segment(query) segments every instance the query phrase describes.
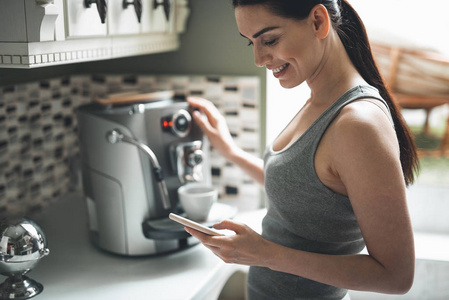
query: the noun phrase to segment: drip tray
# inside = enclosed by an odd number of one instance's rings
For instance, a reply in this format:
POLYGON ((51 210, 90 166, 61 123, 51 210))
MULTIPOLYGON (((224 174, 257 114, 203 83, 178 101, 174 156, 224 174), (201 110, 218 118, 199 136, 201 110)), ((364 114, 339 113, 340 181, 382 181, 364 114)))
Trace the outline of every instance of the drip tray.
MULTIPOLYGON (((167 217, 167 218, 152 220, 145 220, 142 224, 143 232, 145 237, 149 239, 162 240, 180 239, 184 239, 190 237, 190 234, 184 230, 184 226, 172 220, 167 217)), ((222 203, 215 203, 211 209, 208 219, 204 222, 199 223, 205 226, 211 227, 215 224, 221 221, 226 219, 230 219, 234 218, 237 213, 237 207, 222 203)), ((181 214, 181 216, 186 217, 185 214, 181 214)))

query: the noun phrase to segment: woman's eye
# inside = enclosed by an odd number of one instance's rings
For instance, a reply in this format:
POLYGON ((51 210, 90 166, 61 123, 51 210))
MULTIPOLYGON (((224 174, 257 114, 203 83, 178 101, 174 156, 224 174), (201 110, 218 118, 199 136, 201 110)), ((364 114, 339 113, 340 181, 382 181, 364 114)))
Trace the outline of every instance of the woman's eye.
MULTIPOLYGON (((278 41, 278 39, 275 39, 271 40, 265 41, 262 43, 266 46, 271 46, 275 45, 278 41)), ((254 45, 252 41, 248 41, 248 45, 246 46, 252 46, 254 45)))
POLYGON ((265 42, 264 44, 267 46, 272 46, 276 44, 277 43, 277 39, 273 39, 275 40, 270 40, 265 42))

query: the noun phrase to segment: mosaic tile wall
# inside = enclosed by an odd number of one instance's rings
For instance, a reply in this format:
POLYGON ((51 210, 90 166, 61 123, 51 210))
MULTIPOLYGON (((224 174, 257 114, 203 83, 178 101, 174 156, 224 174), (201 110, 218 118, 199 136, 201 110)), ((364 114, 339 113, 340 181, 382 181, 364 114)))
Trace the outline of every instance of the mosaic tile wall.
MULTIPOLYGON (((255 155, 260 154, 259 105, 259 80, 254 77, 161 76, 126 75, 88 75, 60 78, 12 86, 0 87, 0 215, 32 214, 40 211, 69 192, 80 189, 77 127, 74 109, 80 105, 91 101, 93 96, 139 89, 144 92, 152 90, 173 90, 179 95, 194 95, 210 99, 225 116, 230 130, 238 145, 255 155)), ((243 210, 256 208, 260 205, 261 189, 238 168, 228 163, 212 149, 211 158, 213 185, 220 191, 220 201, 234 204, 245 198, 238 207, 243 210)))

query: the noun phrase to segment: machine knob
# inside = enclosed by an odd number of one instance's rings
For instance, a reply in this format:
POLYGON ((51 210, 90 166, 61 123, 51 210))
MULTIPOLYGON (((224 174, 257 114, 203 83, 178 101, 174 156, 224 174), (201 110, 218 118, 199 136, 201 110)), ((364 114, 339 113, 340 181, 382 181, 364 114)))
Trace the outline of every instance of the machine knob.
POLYGON ((179 114, 174 120, 174 129, 179 132, 186 132, 189 127, 189 121, 185 115, 183 114, 179 114))
POLYGON ((191 151, 187 156, 187 165, 191 166, 189 167, 194 167, 197 165, 201 164, 203 160, 203 154, 202 150, 196 149, 198 150, 191 151))
POLYGON ((162 127, 164 131, 169 131, 178 136, 179 137, 184 137, 188 135, 190 131, 192 124, 192 120, 191 116, 188 111, 184 110, 185 109, 181 109, 171 116, 166 117, 162 118, 162 127))

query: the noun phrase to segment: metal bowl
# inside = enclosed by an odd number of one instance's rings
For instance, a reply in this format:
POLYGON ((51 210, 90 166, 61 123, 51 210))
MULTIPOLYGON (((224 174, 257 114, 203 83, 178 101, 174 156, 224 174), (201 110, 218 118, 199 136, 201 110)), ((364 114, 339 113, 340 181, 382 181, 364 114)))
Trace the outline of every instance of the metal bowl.
POLYGON ((43 289, 42 285, 29 278, 24 275, 37 265, 41 258, 49 254, 49 250, 47 247, 47 240, 41 228, 34 222, 25 218, 16 221, 7 223, 0 224, 0 273, 9 277, 0 286, 0 299, 28 299, 40 293, 43 289))

